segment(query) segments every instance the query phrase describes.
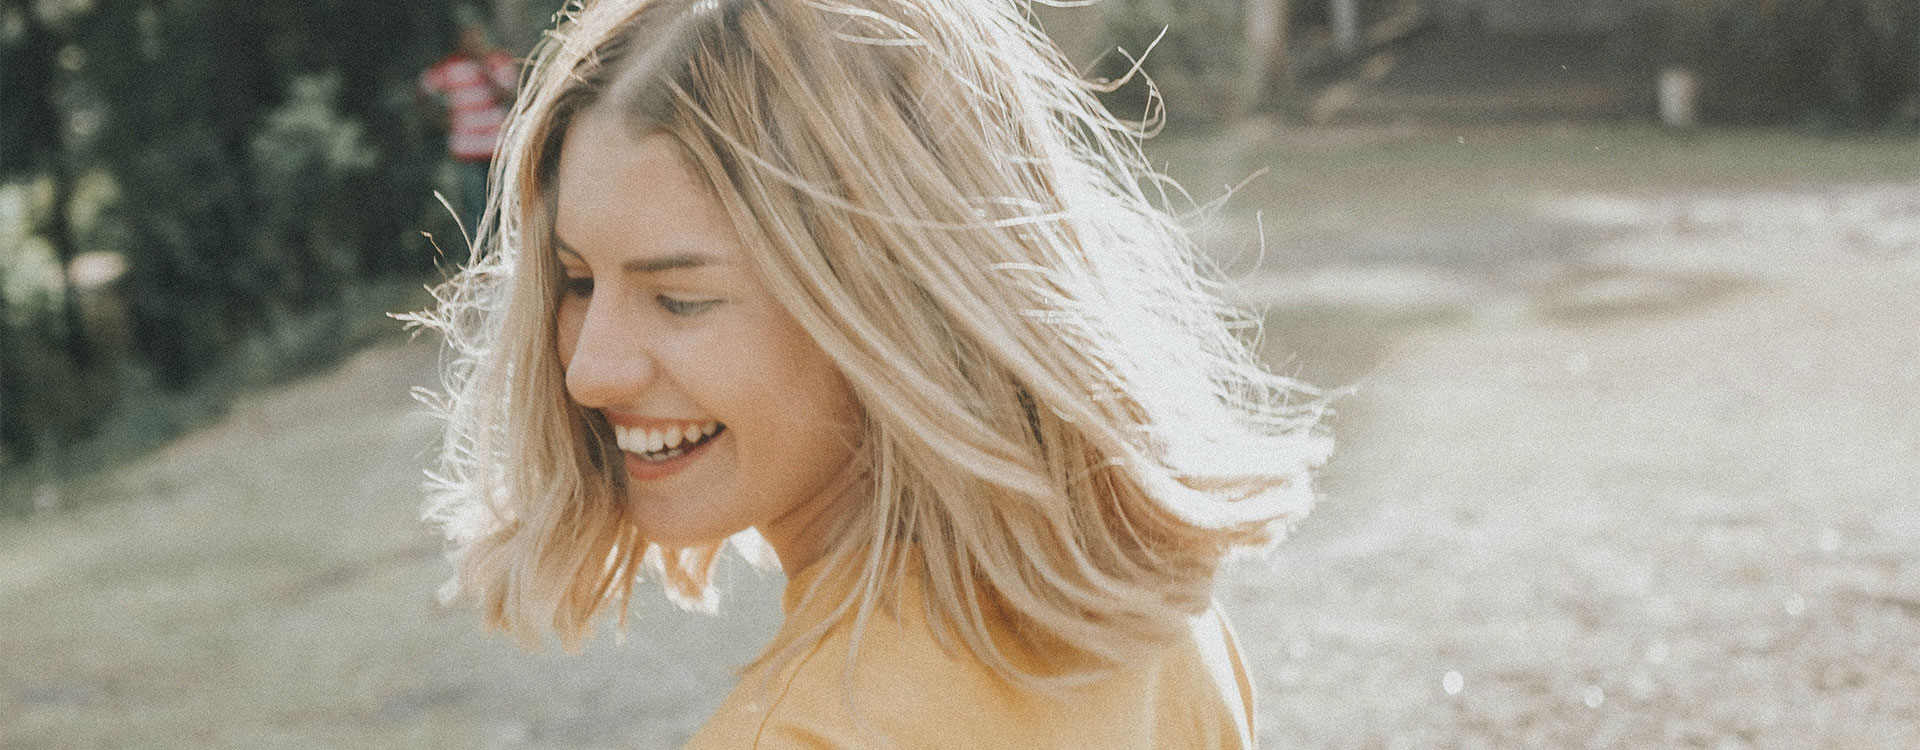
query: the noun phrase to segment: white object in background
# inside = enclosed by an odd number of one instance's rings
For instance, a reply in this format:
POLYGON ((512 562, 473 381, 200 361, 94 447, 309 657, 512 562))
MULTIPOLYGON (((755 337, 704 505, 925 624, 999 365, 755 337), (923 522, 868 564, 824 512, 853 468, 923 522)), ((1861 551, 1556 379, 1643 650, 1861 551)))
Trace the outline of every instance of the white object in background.
POLYGON ((1691 70, 1681 67, 1668 67, 1661 71, 1658 84, 1659 113, 1663 123, 1669 127, 1690 128, 1697 125, 1697 111, 1698 85, 1697 78, 1691 70))

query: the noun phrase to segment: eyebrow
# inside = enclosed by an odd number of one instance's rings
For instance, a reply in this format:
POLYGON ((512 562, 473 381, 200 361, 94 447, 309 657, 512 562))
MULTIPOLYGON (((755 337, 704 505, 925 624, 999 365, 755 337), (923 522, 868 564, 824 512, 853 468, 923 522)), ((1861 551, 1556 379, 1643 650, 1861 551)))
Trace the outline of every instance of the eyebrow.
MULTIPOLYGON (((675 270, 689 269, 714 264, 714 260, 710 256, 693 252, 681 252, 667 255, 629 260, 623 263, 621 267, 624 272, 634 274, 655 274, 675 270)), ((583 258, 578 252, 556 237, 553 241, 558 252, 579 258, 583 258)))

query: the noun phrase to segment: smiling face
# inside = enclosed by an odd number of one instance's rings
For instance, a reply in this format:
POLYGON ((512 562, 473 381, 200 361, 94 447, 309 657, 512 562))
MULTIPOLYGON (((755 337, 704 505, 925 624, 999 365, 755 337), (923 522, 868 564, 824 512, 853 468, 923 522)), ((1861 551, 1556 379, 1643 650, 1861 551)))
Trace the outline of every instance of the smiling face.
POLYGON ((766 290, 723 208, 668 134, 632 137, 617 113, 594 110, 571 126, 564 140, 557 180, 556 252, 566 277, 559 297, 556 332, 569 397, 582 407, 600 412, 616 427, 626 471, 625 500, 643 533, 667 547, 708 543, 750 527, 759 527, 791 573, 825 548, 820 534, 855 495, 851 465, 860 436, 858 404, 839 370, 766 290))

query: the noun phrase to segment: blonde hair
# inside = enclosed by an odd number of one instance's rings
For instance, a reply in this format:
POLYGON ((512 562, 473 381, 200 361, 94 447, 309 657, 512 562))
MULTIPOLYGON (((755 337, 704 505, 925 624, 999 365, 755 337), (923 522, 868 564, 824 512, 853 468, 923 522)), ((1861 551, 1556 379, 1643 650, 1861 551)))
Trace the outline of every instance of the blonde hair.
POLYGON ((658 549, 622 508, 618 454, 601 418, 567 399, 553 335, 558 273, 550 239, 559 144, 570 122, 591 107, 620 107, 635 131, 674 135, 727 212, 771 293, 847 377, 865 414, 864 462, 872 498, 852 508, 821 562, 857 574, 834 616, 860 627, 901 577, 916 577, 938 635, 1011 679, 1054 680, 1021 666, 986 630, 992 617, 1013 618, 1023 638, 1072 674, 1087 674, 1183 636, 1187 618, 1208 608, 1214 574, 1228 551, 1271 543, 1313 504, 1310 474, 1332 447, 1319 429, 1322 395, 1261 367, 1235 332, 1253 321, 1221 301, 1188 237, 1165 211, 1165 184, 1140 155, 1136 128, 1110 116, 1014 0, 601 0, 576 8, 539 51, 505 136, 488 223, 470 265, 438 289, 439 307, 416 320, 444 332, 452 349, 438 406, 448 423, 439 470, 430 475, 427 517, 445 528, 459 573, 449 585, 476 597, 488 622, 535 642, 549 628, 574 649, 605 608, 625 614, 634 582, 651 568, 683 606, 712 606, 709 576, 723 541, 692 549, 658 549))

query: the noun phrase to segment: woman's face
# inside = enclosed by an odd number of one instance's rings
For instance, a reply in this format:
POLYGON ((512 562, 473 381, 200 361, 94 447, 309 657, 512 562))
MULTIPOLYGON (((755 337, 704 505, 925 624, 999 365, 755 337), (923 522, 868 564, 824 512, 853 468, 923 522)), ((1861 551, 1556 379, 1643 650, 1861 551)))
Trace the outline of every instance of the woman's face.
POLYGON ((559 170, 555 247, 566 277, 558 303, 557 338, 569 396, 582 407, 600 411, 616 429, 627 475, 626 502, 650 540, 674 546, 710 542, 750 527, 759 527, 790 570, 821 550, 819 532, 851 496, 851 463, 859 436, 859 410, 850 388, 836 367, 765 289, 723 209, 669 135, 631 136, 617 113, 593 112, 566 133, 559 170))

